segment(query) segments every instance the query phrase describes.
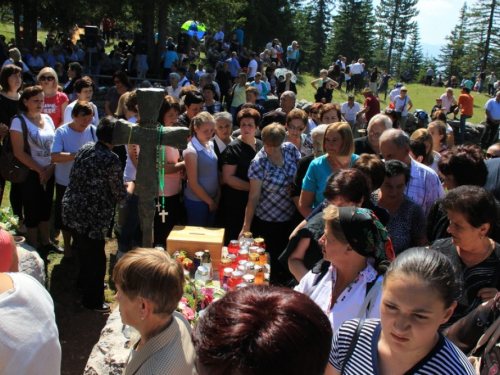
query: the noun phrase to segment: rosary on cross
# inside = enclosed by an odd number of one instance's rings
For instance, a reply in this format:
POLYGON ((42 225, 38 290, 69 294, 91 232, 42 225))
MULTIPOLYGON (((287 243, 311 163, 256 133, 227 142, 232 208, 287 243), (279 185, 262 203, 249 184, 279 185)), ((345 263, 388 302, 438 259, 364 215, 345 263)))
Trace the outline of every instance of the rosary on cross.
POLYGON ((164 193, 165 177, 165 147, 162 147, 161 143, 161 139, 163 128, 163 124, 159 128, 159 135, 157 153, 158 151, 158 174, 159 186, 161 193, 161 203, 158 197, 158 202, 156 206, 158 210, 159 214, 162 218, 162 223, 165 223, 166 217, 169 213, 165 211, 165 197, 164 193))

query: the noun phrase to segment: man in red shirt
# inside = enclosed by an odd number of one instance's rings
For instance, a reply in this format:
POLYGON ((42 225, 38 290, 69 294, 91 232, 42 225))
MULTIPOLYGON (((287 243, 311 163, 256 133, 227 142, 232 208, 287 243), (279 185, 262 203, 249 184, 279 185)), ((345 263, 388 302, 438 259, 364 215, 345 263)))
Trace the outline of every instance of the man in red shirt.
POLYGON ((364 108, 356 114, 356 117, 361 114, 365 114, 366 125, 370 122, 371 118, 380 113, 380 104, 379 100, 373 93, 369 88, 365 88, 361 93, 365 98, 364 108))
POLYGON ((463 144, 464 142, 466 124, 466 120, 473 116, 473 106, 474 98, 470 95, 470 91, 467 87, 463 87, 460 95, 458 101, 458 106, 460 110, 460 125, 459 129, 460 133, 459 144, 463 144))
POLYGON ((108 43, 110 43, 110 39, 111 21, 106 14, 101 21, 102 27, 103 36, 104 40, 108 43))

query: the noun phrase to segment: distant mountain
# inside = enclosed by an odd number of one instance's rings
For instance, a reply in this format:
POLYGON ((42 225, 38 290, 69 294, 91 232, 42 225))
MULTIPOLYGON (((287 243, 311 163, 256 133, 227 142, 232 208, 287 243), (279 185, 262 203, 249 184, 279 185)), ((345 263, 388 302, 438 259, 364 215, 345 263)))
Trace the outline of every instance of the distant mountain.
POLYGON ((440 53, 440 51, 441 45, 434 45, 430 44, 422 43, 422 50, 425 57, 427 54, 432 57, 436 57, 437 58, 440 53))

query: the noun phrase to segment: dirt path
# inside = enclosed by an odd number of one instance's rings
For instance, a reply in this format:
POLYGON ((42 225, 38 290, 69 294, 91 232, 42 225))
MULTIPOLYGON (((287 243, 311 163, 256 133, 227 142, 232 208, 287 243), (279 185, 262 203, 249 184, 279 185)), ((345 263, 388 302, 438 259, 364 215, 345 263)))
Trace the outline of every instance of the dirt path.
MULTIPOLYGON (((77 261, 73 264, 60 263, 62 255, 49 255, 51 262, 49 266, 49 282, 48 289, 54 299, 56 319, 62 350, 62 375, 81 375, 94 345, 98 341, 101 331, 105 324, 109 314, 100 314, 81 307, 81 293, 76 289, 75 284, 79 267, 77 261)), ((106 252, 108 260, 107 277, 110 269, 110 261, 114 265, 117 245, 115 239, 106 243, 106 252)), ((105 292, 107 302, 113 307, 116 307, 113 298, 114 292, 112 283, 105 292)))

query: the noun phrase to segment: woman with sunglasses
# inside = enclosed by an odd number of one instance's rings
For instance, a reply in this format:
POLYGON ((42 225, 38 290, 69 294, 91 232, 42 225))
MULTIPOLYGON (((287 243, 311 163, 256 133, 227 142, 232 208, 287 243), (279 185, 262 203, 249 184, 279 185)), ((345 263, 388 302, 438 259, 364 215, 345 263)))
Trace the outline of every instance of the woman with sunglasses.
POLYGON ((66 94, 58 91, 59 82, 57 73, 51 67, 45 67, 38 74, 37 79, 43 90, 44 102, 42 113, 47 114, 50 116, 56 128, 63 124, 64 112, 69 103, 69 100, 66 94))
POLYGON ((306 112, 300 109, 294 109, 287 114, 286 128, 287 132, 284 142, 290 142, 295 145, 301 154, 301 158, 313 154, 313 146, 311 138, 304 133, 308 123, 308 116, 306 112))
POLYGON ((117 109, 119 100, 122 95, 127 92, 132 91, 133 85, 129 79, 126 73, 122 71, 118 71, 113 74, 113 81, 115 86, 110 88, 109 89, 106 94, 105 101, 105 112, 107 116, 114 116, 114 114, 117 109))

